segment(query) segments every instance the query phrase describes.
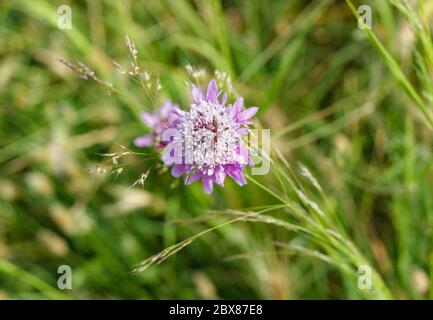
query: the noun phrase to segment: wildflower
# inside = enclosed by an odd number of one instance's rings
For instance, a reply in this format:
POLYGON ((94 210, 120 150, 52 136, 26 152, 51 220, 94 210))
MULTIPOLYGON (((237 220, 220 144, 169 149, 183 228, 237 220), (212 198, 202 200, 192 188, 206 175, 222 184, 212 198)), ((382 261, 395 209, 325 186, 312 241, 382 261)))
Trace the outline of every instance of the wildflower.
POLYGON ((141 117, 144 122, 151 130, 149 134, 137 137, 134 141, 134 144, 138 147, 147 147, 154 146, 158 149, 162 148, 167 144, 161 140, 161 135, 164 130, 172 126, 179 116, 178 112, 180 111, 179 106, 171 101, 167 99, 160 107, 158 111, 152 112, 142 112, 141 117))
POLYGON ((193 102, 190 106, 189 111, 176 110, 176 119, 168 129, 175 130, 179 133, 162 140, 168 141, 162 157, 165 166, 172 167, 171 173, 175 178, 184 175, 184 182, 189 185, 201 179, 205 193, 212 194, 214 183, 224 187, 224 181, 227 175, 241 186, 247 183, 242 171, 246 165, 253 165, 249 154, 249 150, 243 141, 242 136, 248 134, 248 127, 251 123, 249 119, 253 117, 259 109, 255 107, 244 109, 244 98, 238 98, 233 104, 227 105, 227 93, 220 97, 222 92, 218 90, 216 81, 212 80, 209 84, 205 95, 196 85, 192 87, 193 102), (176 151, 182 149, 182 154, 176 151))

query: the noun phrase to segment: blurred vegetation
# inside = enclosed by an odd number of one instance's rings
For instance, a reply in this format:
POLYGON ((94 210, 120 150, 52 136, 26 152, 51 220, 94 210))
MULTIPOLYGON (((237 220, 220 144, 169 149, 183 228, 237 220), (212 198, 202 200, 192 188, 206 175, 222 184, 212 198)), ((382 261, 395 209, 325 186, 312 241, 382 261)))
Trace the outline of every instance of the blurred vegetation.
MULTIPOLYGON (((429 124, 433 95, 432 75, 433 47, 430 33, 433 10, 432 1, 362 1, 372 7, 373 30, 360 30, 347 1, 332 0, 220 1, 152 0, 140 1, 26 1, 2 0, 0 10, 0 298, 54 298, 212 299, 391 298, 424 299, 433 297, 433 205, 432 128, 429 124), (326 245, 272 223, 234 222, 208 232, 167 260, 140 273, 130 274, 135 265, 165 248, 226 221, 222 218, 201 219, 211 210, 242 209, 279 204, 271 192, 282 191, 278 171, 241 188, 230 182, 207 197, 198 184, 187 188, 156 166, 143 186, 130 187, 154 162, 134 154, 121 159, 124 170, 120 175, 94 172, 108 163, 98 154, 122 150, 119 144, 137 151, 130 142, 146 130, 138 118, 140 111, 152 108, 142 89, 125 80, 112 64, 112 60, 128 66, 128 53, 124 39, 126 34, 135 40, 140 64, 159 77, 164 88, 158 102, 167 97, 187 105, 190 96, 185 89, 185 64, 226 71, 231 75, 236 92, 245 97, 247 105, 258 105, 261 126, 272 129, 272 146, 277 147, 296 171, 303 162, 320 182, 327 199, 322 202, 335 216, 329 218, 349 241, 341 250, 356 246, 356 261, 364 261, 376 271, 372 295, 357 288, 356 262, 347 273, 337 265, 348 262, 326 245), (95 83, 81 80, 56 60, 60 57, 85 63, 129 96, 111 95, 95 83), (68 291, 57 290, 57 267, 63 264, 72 266, 73 288, 68 291), (72 30, 60 30, 57 26, 57 7, 68 3, 72 9, 72 30)), ((287 219, 287 212, 274 207, 270 216, 287 219)), ((292 195, 287 191, 284 200, 291 204, 292 195)), ((355 11, 360 3, 353 0, 355 11)))

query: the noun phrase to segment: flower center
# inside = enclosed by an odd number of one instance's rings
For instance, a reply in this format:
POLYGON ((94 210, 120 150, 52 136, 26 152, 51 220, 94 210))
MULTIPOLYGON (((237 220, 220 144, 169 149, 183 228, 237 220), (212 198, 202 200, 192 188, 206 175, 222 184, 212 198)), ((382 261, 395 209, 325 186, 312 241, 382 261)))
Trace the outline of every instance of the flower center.
POLYGON ((186 157, 192 158, 192 162, 197 168, 208 172, 208 174, 212 174, 216 165, 232 163, 234 161, 236 152, 241 141, 241 137, 237 130, 239 127, 228 114, 225 106, 211 103, 203 100, 199 105, 193 104, 189 112, 183 113, 182 131, 185 147, 186 157))

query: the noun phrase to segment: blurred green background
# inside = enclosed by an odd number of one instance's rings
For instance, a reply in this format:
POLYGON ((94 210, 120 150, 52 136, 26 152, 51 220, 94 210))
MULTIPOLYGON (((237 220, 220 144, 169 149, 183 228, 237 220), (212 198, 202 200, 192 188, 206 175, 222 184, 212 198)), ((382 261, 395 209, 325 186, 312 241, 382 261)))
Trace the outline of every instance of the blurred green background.
MULTIPOLYGON (((137 263, 169 246, 216 224, 214 220, 190 221, 206 214, 209 209, 244 208, 276 203, 274 199, 252 183, 241 188, 231 182, 208 197, 198 184, 187 188, 156 167, 143 186, 130 187, 153 163, 137 154, 120 159, 124 169, 120 175, 93 173, 93 169, 108 163, 99 153, 120 151, 119 144, 140 152, 130 141, 147 130, 139 119, 139 112, 152 108, 142 89, 119 75, 111 60, 128 66, 128 53, 124 39, 127 34, 135 41, 141 66, 160 77, 163 88, 158 102, 167 97, 186 105, 190 98, 184 84, 186 64, 230 73, 235 90, 246 99, 246 104, 260 106, 258 117, 263 127, 272 129, 273 142, 291 163, 305 163, 322 184, 331 206, 337 210, 348 235, 380 274, 395 298, 419 299, 433 297, 432 275, 433 269, 433 205, 432 130, 362 29, 358 29, 356 20, 345 1, 331 0, 221 1, 152 0, 140 1, 19 1, 1 0, 0 5, 0 299, 118 298, 127 299, 251 299, 342 299, 363 297, 355 281, 330 264, 310 256, 280 250, 276 243, 287 243, 311 247, 307 238, 271 225, 242 222, 234 223, 208 233, 161 264, 137 274, 129 273, 137 263), (129 96, 110 95, 96 83, 80 79, 56 60, 60 57, 73 62, 82 61, 129 96), (64 264, 72 266, 73 290, 57 289, 57 267, 64 264), (62 30, 57 27, 57 8, 65 4, 72 8, 72 30, 62 30)), ((431 66, 419 63, 431 57, 422 42, 431 43, 431 38, 422 39, 413 30, 406 14, 391 1, 364 1, 372 7, 374 31, 431 110, 431 66)), ((433 13, 432 2, 426 1, 421 20, 428 24, 433 13)), ((258 178, 268 187, 277 188, 276 178, 271 175, 258 178)))

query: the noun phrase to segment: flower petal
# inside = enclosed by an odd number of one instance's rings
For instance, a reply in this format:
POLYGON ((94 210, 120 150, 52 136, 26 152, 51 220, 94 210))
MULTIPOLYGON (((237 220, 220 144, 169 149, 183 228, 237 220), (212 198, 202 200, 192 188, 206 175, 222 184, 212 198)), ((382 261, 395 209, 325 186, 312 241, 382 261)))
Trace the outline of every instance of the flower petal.
POLYGON ((241 97, 240 97, 235 101, 234 105, 233 105, 236 111, 236 113, 241 112, 242 108, 243 110, 244 103, 244 99, 241 97))
POLYGON ((150 128, 152 128, 159 122, 159 118, 157 114, 152 112, 153 113, 147 112, 142 112, 141 114, 141 118, 146 125, 150 128))
POLYGON ((201 172, 197 172, 193 174, 192 174, 189 178, 187 182, 188 185, 190 185, 196 181, 202 178, 203 174, 201 172))
POLYGON ((243 175, 242 170, 243 169, 235 168, 237 169, 232 169, 227 172, 228 173, 230 177, 232 177, 235 182, 240 186, 242 186, 246 184, 247 183, 246 180, 243 175))
POLYGON ((253 117, 257 112, 259 108, 257 107, 252 107, 243 111, 239 114, 238 115, 237 120, 240 121, 244 121, 249 119, 253 117))
POLYGON ((239 133, 241 135, 247 135, 249 132, 248 128, 242 127, 236 130, 238 134, 239 133))
POLYGON ((225 170, 221 168, 217 170, 216 169, 215 176, 215 182, 219 185, 223 187, 224 187, 224 182, 226 175, 225 170))
POLYGON ((160 116, 164 119, 169 117, 174 110, 176 109, 177 105, 173 104, 172 101, 168 100, 165 100, 160 107, 159 112, 160 116))
POLYGON ((231 103, 227 108, 227 112, 230 118, 235 119, 236 117, 236 111, 233 105, 231 103))
POLYGON ((203 93, 202 92, 199 88, 194 85, 192 87, 192 93, 193 101, 198 104, 200 101, 204 99, 203 93))
POLYGON ((203 178, 203 187, 204 191, 208 194, 212 194, 213 190, 213 177, 206 175, 203 178))
POLYGON ((218 102, 217 99, 219 93, 216 81, 214 80, 215 79, 211 80, 208 86, 206 96, 206 100, 216 103, 218 102))
POLYGON ((221 105, 225 105, 227 101, 227 93, 224 93, 224 94, 221 100, 221 105))
POLYGON ((140 136, 136 138, 135 138, 133 142, 135 146, 140 147, 147 147, 152 146, 155 140, 152 134, 148 134, 146 135, 140 136))
POLYGON ((172 176, 177 178, 181 176, 184 172, 184 165, 178 164, 180 165, 174 165, 171 170, 171 172, 172 176))

